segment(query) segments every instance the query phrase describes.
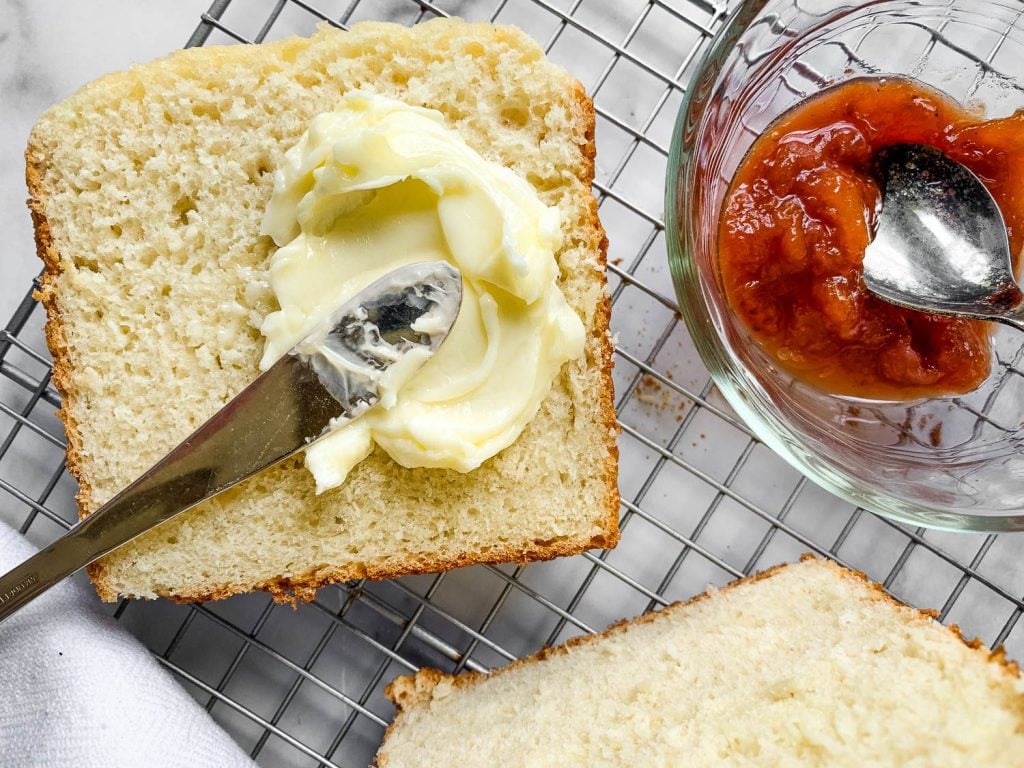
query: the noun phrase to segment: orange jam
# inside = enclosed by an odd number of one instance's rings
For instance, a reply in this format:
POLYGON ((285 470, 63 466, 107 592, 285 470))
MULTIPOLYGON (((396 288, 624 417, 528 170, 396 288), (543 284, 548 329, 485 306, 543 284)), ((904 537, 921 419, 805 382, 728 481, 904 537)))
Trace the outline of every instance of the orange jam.
POLYGON ((920 143, 936 147, 977 174, 991 192, 1005 217, 1013 255, 1019 255, 1024 237, 1024 110, 1004 119, 981 120, 952 100, 917 83, 898 79, 860 80, 838 86, 792 109, 760 136, 738 169, 725 200, 719 231, 720 270, 728 302, 761 346, 787 371, 831 393, 874 399, 904 399, 965 393, 985 381, 992 365, 989 323, 939 316, 891 305, 869 293, 862 280, 862 258, 872 236, 881 192, 871 169, 877 150, 895 143, 920 143))

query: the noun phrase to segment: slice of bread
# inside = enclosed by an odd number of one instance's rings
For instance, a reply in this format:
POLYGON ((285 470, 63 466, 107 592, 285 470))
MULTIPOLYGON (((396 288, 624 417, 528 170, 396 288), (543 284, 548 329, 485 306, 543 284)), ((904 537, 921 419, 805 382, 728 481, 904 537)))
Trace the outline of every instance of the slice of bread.
POLYGON ((1024 683, 1016 666, 936 622, 932 614, 905 607, 859 574, 823 560, 806 559, 799 564, 783 566, 591 636, 575 639, 487 676, 474 673, 451 677, 430 669, 394 681, 387 691, 399 710, 376 759, 380 768, 447 766, 653 766, 790 768, 794 766, 900 768, 1024 766, 1024 683))
POLYGON ((264 45, 198 48, 98 80, 44 114, 30 135, 27 174, 38 247, 46 268, 40 295, 48 313, 47 331, 69 444, 67 466, 80 483, 79 510, 86 516, 155 462, 257 375, 263 340, 257 326, 276 305, 265 278, 272 242, 258 233, 276 165, 317 114, 335 108, 339 95, 356 87, 438 110, 475 150, 521 174, 562 215, 564 244, 558 254, 561 289, 589 332, 584 358, 564 366, 539 413, 517 441, 473 473, 399 467, 378 449, 354 470, 344 486, 319 496, 299 457, 273 468, 107 556, 89 570, 101 596, 163 596, 184 601, 212 599, 259 588, 281 599, 310 598, 320 584, 362 577, 385 578, 479 563, 543 559, 616 544, 618 502, 604 239, 590 187, 594 172, 594 109, 580 84, 546 59, 537 45, 515 28, 439 20, 413 27, 364 22, 348 32, 322 27, 312 39, 292 38, 264 45))

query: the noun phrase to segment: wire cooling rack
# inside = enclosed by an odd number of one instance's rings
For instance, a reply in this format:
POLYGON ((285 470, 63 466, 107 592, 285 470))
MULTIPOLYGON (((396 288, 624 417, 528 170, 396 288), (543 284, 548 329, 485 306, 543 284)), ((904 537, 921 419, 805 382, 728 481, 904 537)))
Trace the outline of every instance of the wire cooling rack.
MULTIPOLYGON (((941 533, 903 527, 836 499, 804 479, 753 437, 715 390, 679 318, 666 265, 662 213, 662 189, 672 125, 690 73, 731 5, 692 0, 503 0, 497 3, 412 0, 246 0, 215 0, 187 44, 259 41, 292 33, 309 34, 319 19, 344 27, 366 17, 411 23, 447 13, 520 25, 586 84, 597 105, 598 178, 594 186, 611 245, 609 272, 617 337, 615 379, 621 434, 622 543, 614 550, 526 566, 479 567, 382 583, 360 582, 322 589, 315 600, 294 610, 258 593, 195 606, 124 600, 110 610, 261 764, 269 766, 366 766, 393 714, 382 688, 394 676, 428 664, 450 671, 485 670, 619 619, 659 607, 808 551, 860 568, 908 603, 940 609, 940 617, 991 644, 1005 644, 1011 656, 1024 657, 1024 568, 1017 553, 1021 538, 941 533)), ((28 294, 0 335, 0 516, 40 545, 59 535, 75 518, 72 483, 63 469, 63 442, 42 334, 43 313, 28 294)))

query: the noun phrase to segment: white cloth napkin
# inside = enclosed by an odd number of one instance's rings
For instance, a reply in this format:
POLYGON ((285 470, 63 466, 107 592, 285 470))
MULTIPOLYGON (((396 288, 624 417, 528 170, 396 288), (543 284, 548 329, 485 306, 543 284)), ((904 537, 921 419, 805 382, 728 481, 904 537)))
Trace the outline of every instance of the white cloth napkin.
MULTIPOLYGON (((0 764, 6 768, 153 768, 253 768, 253 763, 194 700, 157 664, 143 645, 94 607, 97 600, 73 583, 64 583, 53 588, 0 625, 0 764)), ((0 572, 4 572, 33 553, 34 548, 11 528, 0 521, 0 572)))

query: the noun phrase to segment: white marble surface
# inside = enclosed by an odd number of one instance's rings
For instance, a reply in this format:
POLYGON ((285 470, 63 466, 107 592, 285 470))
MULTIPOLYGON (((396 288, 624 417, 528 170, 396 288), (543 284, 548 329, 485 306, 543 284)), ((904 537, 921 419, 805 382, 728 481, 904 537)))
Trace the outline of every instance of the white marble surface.
POLYGON ((37 117, 48 107, 96 77, 180 48, 195 28, 201 12, 209 6, 208 0, 147 0, 143 3, 120 0, 0 0, 0 205, 0 232, 4 232, 0 257, 0 318, 6 321, 40 266, 35 257, 30 217, 24 203, 26 197, 23 154, 29 132, 37 117))

